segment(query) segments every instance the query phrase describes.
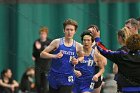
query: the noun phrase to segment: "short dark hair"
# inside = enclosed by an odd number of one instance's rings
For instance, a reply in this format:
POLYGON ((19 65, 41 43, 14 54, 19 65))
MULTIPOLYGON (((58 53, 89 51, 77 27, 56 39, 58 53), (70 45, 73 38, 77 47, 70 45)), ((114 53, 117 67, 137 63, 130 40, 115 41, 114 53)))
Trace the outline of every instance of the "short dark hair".
POLYGON ((92 36, 91 37, 92 42, 94 42, 94 38, 90 31, 88 30, 84 31, 81 35, 81 41, 83 41, 83 37, 86 35, 92 36))
POLYGON ((131 51, 135 51, 140 50, 140 34, 133 34, 135 35, 131 35, 131 36, 127 38, 126 43, 127 48, 131 51))

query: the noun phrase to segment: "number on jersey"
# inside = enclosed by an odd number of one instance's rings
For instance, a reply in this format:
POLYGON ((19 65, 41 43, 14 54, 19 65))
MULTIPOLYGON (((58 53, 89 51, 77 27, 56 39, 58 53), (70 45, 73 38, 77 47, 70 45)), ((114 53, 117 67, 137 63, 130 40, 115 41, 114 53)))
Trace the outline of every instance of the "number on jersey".
POLYGON ((90 89, 94 89, 94 84, 96 83, 92 82, 91 81, 90 88, 90 89))
POLYGON ((94 62, 93 60, 89 59, 88 64, 88 66, 92 66, 94 62))
POLYGON ((73 81, 73 76, 69 76, 68 79, 69 82, 73 82, 74 80, 73 81))

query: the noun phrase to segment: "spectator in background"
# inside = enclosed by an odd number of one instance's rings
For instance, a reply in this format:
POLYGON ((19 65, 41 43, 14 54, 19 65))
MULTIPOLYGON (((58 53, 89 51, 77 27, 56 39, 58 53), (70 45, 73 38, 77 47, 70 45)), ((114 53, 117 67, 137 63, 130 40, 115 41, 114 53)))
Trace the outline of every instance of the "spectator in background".
POLYGON ((39 31, 40 38, 35 41, 33 47, 32 59, 35 61, 35 82, 36 88, 38 93, 48 93, 48 82, 46 78, 48 72, 49 70, 50 64, 49 60, 50 62, 50 59, 42 58, 40 58, 40 53, 49 45, 51 41, 47 38, 48 36, 48 28, 44 27, 42 27, 39 31))
POLYGON ((138 34, 138 30, 139 26, 138 27, 139 24, 137 20, 133 18, 131 18, 127 20, 126 19, 125 26, 126 27, 130 30, 132 34, 138 34))
POLYGON ((27 68, 27 69, 24 73, 21 80, 20 85, 20 89, 23 93, 27 93, 28 91, 28 93, 33 92, 35 92, 35 84, 34 80, 35 72, 33 67, 31 67, 27 68))
POLYGON ((7 68, 9 69, 5 69, 1 72, 0 83, 0 93, 18 93, 18 89, 19 85, 17 81, 12 78, 12 74, 11 69, 7 68))

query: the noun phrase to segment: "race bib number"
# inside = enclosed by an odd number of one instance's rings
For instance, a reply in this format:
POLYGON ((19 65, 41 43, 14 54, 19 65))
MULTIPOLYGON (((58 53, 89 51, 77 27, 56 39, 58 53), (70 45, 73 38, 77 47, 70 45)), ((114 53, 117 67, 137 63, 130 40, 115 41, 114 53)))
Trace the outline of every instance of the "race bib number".
POLYGON ((96 83, 91 82, 90 87, 90 89, 94 89, 94 84, 96 83))
POLYGON ((69 82, 73 82, 74 80, 73 81, 73 76, 69 76, 68 79, 69 82))
POLYGON ((92 66, 94 62, 92 62, 94 61, 89 59, 88 64, 88 66, 92 66))

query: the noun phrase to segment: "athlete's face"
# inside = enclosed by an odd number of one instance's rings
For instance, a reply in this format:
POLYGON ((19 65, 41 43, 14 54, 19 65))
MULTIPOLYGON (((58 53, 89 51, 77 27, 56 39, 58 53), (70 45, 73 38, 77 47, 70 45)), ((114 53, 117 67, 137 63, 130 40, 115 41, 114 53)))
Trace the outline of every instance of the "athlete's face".
POLYGON ((92 37, 89 35, 85 35, 83 38, 83 47, 87 49, 91 47, 92 47, 92 37))
POLYGON ((71 25, 66 25, 65 30, 64 28, 65 38, 72 39, 76 31, 75 28, 75 26, 71 25))

